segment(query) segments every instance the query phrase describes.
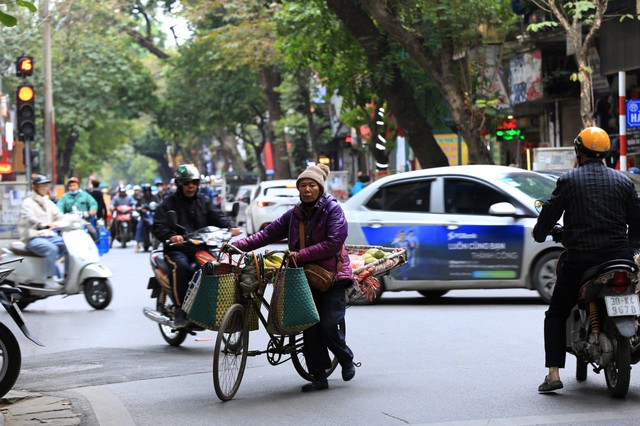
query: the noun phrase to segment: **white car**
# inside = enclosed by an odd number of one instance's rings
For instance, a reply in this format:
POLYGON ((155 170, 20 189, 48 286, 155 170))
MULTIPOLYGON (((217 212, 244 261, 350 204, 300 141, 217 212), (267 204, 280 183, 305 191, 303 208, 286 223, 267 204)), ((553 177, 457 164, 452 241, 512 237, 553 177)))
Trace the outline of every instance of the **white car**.
POLYGON ((536 199, 547 200, 555 187, 555 181, 537 173, 511 167, 484 165, 472 165, 435 168, 392 175, 373 182, 342 205, 349 224, 348 244, 407 247, 408 263, 381 278, 381 291, 415 290, 427 297, 438 297, 453 289, 477 289, 522 288, 537 290, 544 301, 549 302, 555 283, 555 270, 557 259, 563 248, 549 237, 545 243, 536 243, 530 234, 538 215, 534 205, 536 199))
POLYGON ((238 213, 235 219, 236 224, 239 226, 246 224, 246 209, 248 206, 253 192, 258 185, 241 185, 236 194, 235 201, 238 205, 238 213))
POLYGON ((247 235, 253 234, 261 230, 294 206, 300 201, 299 194, 296 185, 296 180, 291 179, 289 180, 273 180, 260 182, 253 191, 248 205, 245 211, 246 225, 245 226, 247 235))

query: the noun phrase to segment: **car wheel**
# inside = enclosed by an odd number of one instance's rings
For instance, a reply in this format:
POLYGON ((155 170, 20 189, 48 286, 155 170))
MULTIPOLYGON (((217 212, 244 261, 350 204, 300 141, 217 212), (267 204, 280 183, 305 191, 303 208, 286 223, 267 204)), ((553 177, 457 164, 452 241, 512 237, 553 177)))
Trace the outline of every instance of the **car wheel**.
POLYGON ((537 290, 545 303, 549 303, 556 283, 556 265, 561 252, 555 251, 544 254, 538 259, 533 268, 532 279, 533 288, 537 290))

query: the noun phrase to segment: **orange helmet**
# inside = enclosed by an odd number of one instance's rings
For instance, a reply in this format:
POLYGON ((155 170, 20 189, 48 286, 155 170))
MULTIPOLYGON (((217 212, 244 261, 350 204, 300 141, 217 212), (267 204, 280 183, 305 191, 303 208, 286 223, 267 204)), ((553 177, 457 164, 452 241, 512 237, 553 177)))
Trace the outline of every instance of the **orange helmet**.
POLYGON ((588 127, 581 131, 574 141, 574 145, 577 151, 584 153, 589 157, 600 158, 604 158, 609 155, 611 144, 608 134, 602 129, 597 127, 588 127))

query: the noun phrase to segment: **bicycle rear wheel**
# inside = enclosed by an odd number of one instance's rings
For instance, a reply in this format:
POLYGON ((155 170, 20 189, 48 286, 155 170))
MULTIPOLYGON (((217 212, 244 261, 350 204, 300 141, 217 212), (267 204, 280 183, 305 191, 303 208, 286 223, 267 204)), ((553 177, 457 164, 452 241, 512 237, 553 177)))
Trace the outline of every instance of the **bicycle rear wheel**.
MULTIPOLYGON (((303 347, 303 334, 301 333, 296 335, 290 336, 290 344, 295 344, 297 349, 292 355, 291 359, 298 374, 304 379, 308 381, 313 381, 314 378, 308 370, 305 358, 302 351, 303 347)), ((330 368, 326 370, 327 377, 329 377, 336 369, 339 363, 337 358, 330 350, 329 352, 331 359, 331 364, 330 368)), ((346 324, 344 318, 339 325, 339 329, 346 338, 346 324)))
POLYGON ((215 392, 220 400, 225 401, 232 399, 237 392, 241 382, 246 364, 249 336, 246 309, 242 304, 234 304, 228 310, 224 316, 218 331, 214 350, 213 365, 213 379, 215 392))

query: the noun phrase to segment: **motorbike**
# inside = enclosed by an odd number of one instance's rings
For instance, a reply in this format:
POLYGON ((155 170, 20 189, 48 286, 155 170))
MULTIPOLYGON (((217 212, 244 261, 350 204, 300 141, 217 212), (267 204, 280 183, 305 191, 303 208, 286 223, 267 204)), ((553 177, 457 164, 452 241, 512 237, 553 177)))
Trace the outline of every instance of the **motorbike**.
POLYGON ((153 233, 152 229, 154 217, 154 213, 157 207, 157 203, 154 200, 147 205, 146 204, 141 207, 139 212, 141 224, 143 224, 143 230, 142 234, 143 238, 143 248, 146 253, 151 248, 154 250, 158 248, 160 243, 153 233))
MULTIPOLYGON (((589 365, 593 366, 593 371, 598 374, 604 370, 608 391, 615 398, 622 398, 627 394, 630 382, 631 360, 631 340, 636 334, 636 319, 640 313, 640 301, 635 291, 638 280, 638 266, 635 262, 625 259, 615 259, 603 263, 586 270, 581 279, 582 284, 579 292, 576 306, 572 310, 566 322, 567 337, 566 351, 576 357, 576 380, 586 381, 589 365)), ((556 225, 551 234, 554 241, 562 242, 562 225, 556 225)), ((562 254, 558 262, 560 264, 565 254, 562 254)))
MULTIPOLYGON (((161 334, 166 342, 173 346, 180 346, 189 334, 194 335, 198 331, 205 330, 196 325, 180 328, 175 328, 174 317, 176 305, 174 300, 173 291, 170 279, 171 269, 166 260, 162 249, 151 251, 150 260, 153 276, 149 278, 148 287, 151 292, 151 298, 156 300, 156 308, 144 307, 143 312, 146 317, 159 324, 161 334)), ((209 226, 198 230, 192 233, 184 234, 185 242, 182 244, 189 244, 198 248, 195 256, 196 260, 192 265, 195 274, 205 263, 226 260, 226 254, 220 254, 220 248, 231 239, 232 235, 229 229, 223 229, 209 226)), ((171 245, 168 241, 162 244, 171 245)), ((178 225, 176 227, 184 229, 178 225)))
POLYGON ((113 213, 113 228, 114 230, 110 244, 111 248, 115 239, 120 242, 122 248, 126 248, 127 242, 134 240, 135 234, 135 225, 139 216, 139 214, 134 207, 126 205, 122 205, 117 207, 116 207, 113 213))
MULTIPOLYGON (((20 347, 16 338, 10 329, 0 321, 0 398, 10 391, 17 380, 20 372, 22 359, 20 347)), ((14 296, 18 295, 22 292, 19 288, 9 287, 2 285, 0 288, 0 302, 9 314, 11 318, 16 324, 27 338, 39 346, 43 346, 29 331, 20 310, 15 301, 14 296)), ((9 274, 14 270, 10 268, 0 269, 0 283, 4 281, 9 274)), ((0 267, 15 262, 22 262, 23 258, 18 258, 0 262, 0 267)))
POLYGON ((113 293, 109 278, 113 275, 109 268, 100 264, 100 256, 96 244, 83 227, 82 221, 78 216, 71 214, 66 214, 63 219, 54 223, 64 241, 68 254, 57 263, 59 275, 64 276, 64 270, 67 272, 62 289, 47 289, 43 287, 47 274, 45 268, 45 259, 30 252, 22 241, 13 241, 4 249, 2 260, 25 258, 22 262, 15 265, 13 270, 6 278, 6 283, 22 291, 15 295, 17 306, 23 310, 32 302, 56 295, 71 295, 84 293, 86 300, 91 307, 98 310, 106 308, 111 302, 113 293), (68 262, 65 269, 64 262, 68 262))

